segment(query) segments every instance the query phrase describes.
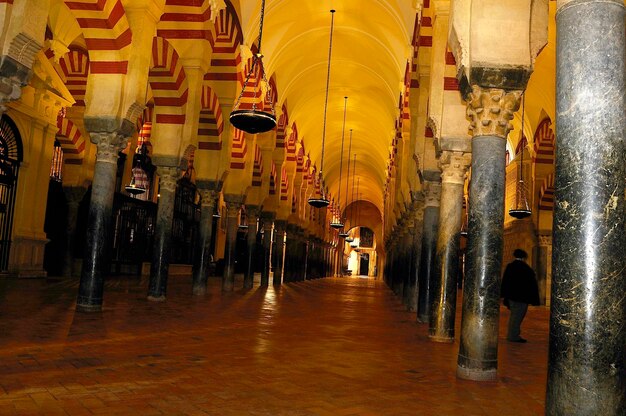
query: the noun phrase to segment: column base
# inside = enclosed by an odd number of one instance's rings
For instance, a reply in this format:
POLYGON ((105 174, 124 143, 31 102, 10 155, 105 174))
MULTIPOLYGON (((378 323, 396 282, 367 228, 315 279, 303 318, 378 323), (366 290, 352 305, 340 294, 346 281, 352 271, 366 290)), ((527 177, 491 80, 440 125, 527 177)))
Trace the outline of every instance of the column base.
POLYGON ((497 378, 497 369, 472 369, 459 366, 457 368, 457 377, 461 379, 469 380, 474 381, 495 381, 497 378))
POLYGON ((419 323, 422 323, 429 324, 430 320, 430 316, 429 315, 425 315, 421 314, 423 315, 418 315, 418 317, 417 319, 419 323))
POLYGON ((455 339, 453 338, 455 337, 451 337, 436 335, 429 335, 429 339, 434 342, 443 343, 453 343, 455 339))
POLYGON ((91 313, 96 312, 101 312, 102 310, 102 305, 87 305, 77 304, 76 307, 76 311, 79 312, 91 313))
POLYGON ((195 296, 202 296, 206 294, 207 292, 207 288, 203 286, 192 287, 192 294, 195 296))
POLYGON ((148 295, 147 298, 148 301, 155 302, 165 302, 166 300, 166 296, 163 295, 157 296, 148 295))

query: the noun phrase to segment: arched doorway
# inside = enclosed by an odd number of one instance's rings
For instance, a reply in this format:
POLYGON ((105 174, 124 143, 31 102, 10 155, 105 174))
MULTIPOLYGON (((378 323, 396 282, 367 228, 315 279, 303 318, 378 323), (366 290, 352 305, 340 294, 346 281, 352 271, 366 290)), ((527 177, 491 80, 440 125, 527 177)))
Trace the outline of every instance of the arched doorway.
POLYGON ((14 211, 19 166, 23 158, 22 141, 18 130, 12 119, 6 115, 2 115, 0 122, 0 271, 6 271, 8 267, 14 211))

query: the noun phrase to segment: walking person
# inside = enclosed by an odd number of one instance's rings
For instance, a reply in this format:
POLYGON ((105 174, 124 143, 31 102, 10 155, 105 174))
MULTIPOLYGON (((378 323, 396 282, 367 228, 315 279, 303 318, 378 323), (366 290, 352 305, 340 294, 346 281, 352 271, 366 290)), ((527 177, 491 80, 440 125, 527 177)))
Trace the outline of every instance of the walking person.
POLYGON ((515 260, 507 265, 503 276, 501 288, 501 297, 504 298, 504 305, 510 309, 510 316, 508 326, 507 340, 511 342, 525 343, 527 340, 521 337, 521 324, 526 314, 529 305, 539 305, 539 293, 534 271, 525 261, 528 256, 524 250, 520 249, 516 249, 513 253, 515 260))

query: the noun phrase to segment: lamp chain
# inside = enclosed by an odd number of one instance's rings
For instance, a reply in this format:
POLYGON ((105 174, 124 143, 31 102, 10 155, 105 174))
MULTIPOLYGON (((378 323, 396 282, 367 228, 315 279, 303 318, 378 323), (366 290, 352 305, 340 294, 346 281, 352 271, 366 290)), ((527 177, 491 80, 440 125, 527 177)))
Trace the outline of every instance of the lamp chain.
POLYGON ((332 46, 334 22, 334 16, 335 10, 331 8, 331 21, 330 38, 328 65, 326 85, 325 103, 324 110, 323 130, 322 141, 322 151, 320 169, 319 175, 321 179, 322 177, 323 170, 324 164, 324 152, 326 129, 326 125, 327 111, 329 90, 330 74, 331 66, 332 46))

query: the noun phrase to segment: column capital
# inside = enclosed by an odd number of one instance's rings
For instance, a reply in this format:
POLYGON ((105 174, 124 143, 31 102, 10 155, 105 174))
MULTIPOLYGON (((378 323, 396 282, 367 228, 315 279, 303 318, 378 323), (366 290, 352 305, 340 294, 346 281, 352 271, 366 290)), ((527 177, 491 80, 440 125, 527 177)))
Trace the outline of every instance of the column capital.
POLYGON ((178 167, 164 166, 157 166, 157 173, 159 176, 159 190, 163 190, 171 192, 175 192, 176 188, 177 180, 179 179, 180 173, 178 167))
POLYGON ((507 91, 499 88, 484 88, 477 85, 473 85, 467 101, 467 115, 470 119, 470 131, 472 136, 494 136, 505 138, 509 132, 513 127, 510 122, 513 118, 513 114, 519 109, 522 90, 507 91))
POLYGON ((283 220, 275 220, 274 222, 275 232, 283 233, 286 231, 287 225, 287 221, 283 220))
POLYGON ((261 209, 262 208, 257 205, 245 205, 246 211, 248 218, 254 218, 255 220, 259 218, 261 214, 261 209))
POLYGON ((471 164, 471 153, 467 153, 454 151, 443 151, 438 162, 439 166, 442 171, 442 183, 447 183, 463 185, 465 180, 468 169, 471 164))
POLYGON ((114 132, 90 132, 90 138, 92 143, 96 144, 97 148, 96 157, 96 161, 99 162, 116 164, 118 159, 119 152, 126 147, 129 137, 116 131, 114 132))
POLYGON ((200 195, 201 199, 201 206, 206 207, 211 207, 211 208, 215 207, 217 198, 218 198, 219 194, 217 191, 198 187, 197 190, 200 195))
POLYGON ((440 207, 441 187, 441 182, 435 182, 425 181, 425 197, 424 206, 425 208, 432 207, 440 207))

